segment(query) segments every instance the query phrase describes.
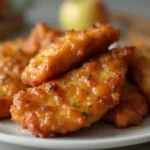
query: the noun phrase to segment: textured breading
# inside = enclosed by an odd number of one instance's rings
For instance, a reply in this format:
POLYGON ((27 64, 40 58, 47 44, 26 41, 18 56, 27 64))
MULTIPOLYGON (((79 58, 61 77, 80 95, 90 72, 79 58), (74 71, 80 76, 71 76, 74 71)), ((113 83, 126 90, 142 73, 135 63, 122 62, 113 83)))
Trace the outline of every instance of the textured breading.
POLYGON ((130 76, 134 79, 143 92, 146 97, 149 101, 150 103, 150 47, 147 46, 141 43, 137 43, 139 44, 136 44, 136 47, 133 52, 133 59, 132 59, 129 71, 130 76))
POLYGON ((127 69, 126 60, 132 55, 132 51, 126 48, 124 49, 115 49, 104 54, 85 63, 79 68, 72 71, 66 74, 60 78, 52 80, 37 87, 29 88, 25 91, 21 91, 17 93, 14 97, 13 105, 11 107, 12 120, 24 127, 25 129, 29 129, 32 133, 34 135, 38 137, 48 137, 50 134, 55 133, 65 134, 68 132, 72 132, 84 127, 89 127, 93 123, 100 119, 107 111, 111 109, 119 103, 121 86, 123 85, 125 76, 127 69))
POLYGON ((32 59, 31 60, 29 64, 25 69, 25 70, 22 75, 22 79, 23 83, 33 86, 35 86, 39 85, 45 81, 52 78, 57 76, 67 71, 81 62, 84 62, 87 58, 99 53, 106 51, 109 45, 118 40, 119 36, 119 30, 113 28, 109 25, 108 25, 97 23, 91 27, 86 30, 82 31, 76 31, 72 30, 65 33, 65 35, 60 38, 55 42, 46 47, 45 48, 42 52, 38 54, 32 59))
POLYGON ((13 95, 15 94, 20 90, 26 87, 21 81, 21 74, 23 70, 29 61, 30 57, 29 57, 22 53, 21 49, 21 45, 24 44, 25 41, 23 39, 19 39, 15 41, 7 41, 1 44, 0 47, 0 118, 10 116, 10 112, 9 111, 11 103, 12 105, 13 95))
POLYGON ((10 114, 9 110, 12 103, 13 97, 13 95, 19 91, 20 90, 26 87, 22 82, 21 79, 21 74, 25 67, 28 63, 31 58, 31 57, 35 55, 35 53, 39 52, 41 48, 45 46, 56 39, 56 38, 62 34, 62 31, 57 30, 49 27, 43 23, 38 23, 34 29, 33 30, 30 36, 26 38, 22 38, 12 41, 6 41, 0 45, 0 96, 0 118, 3 117, 8 117, 10 114))
POLYGON ((141 93, 138 87, 137 87, 128 81, 126 81, 123 86, 121 91, 120 104, 116 106, 113 110, 109 111, 104 117, 104 120, 111 123, 112 124, 116 127, 120 128, 124 128, 130 126, 136 125, 140 125, 144 116, 148 113, 148 104, 146 100, 142 94, 141 93))
POLYGON ((30 35, 26 40, 26 41, 22 47, 23 52, 27 54, 32 56, 36 54, 44 47, 52 42, 53 42, 63 34, 63 32, 57 29, 49 27, 44 23, 40 22, 42 23, 38 23, 33 29, 30 35))

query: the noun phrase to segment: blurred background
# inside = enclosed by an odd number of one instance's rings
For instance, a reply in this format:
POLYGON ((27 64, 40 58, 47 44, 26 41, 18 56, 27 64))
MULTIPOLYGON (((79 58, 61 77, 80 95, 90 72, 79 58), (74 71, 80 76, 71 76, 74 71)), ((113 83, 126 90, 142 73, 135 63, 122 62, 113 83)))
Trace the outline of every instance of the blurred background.
MULTIPOLYGON (((59 8, 63 1, 64 0, 32 0, 32 4, 31 6, 26 13, 26 19, 32 24, 36 23, 34 22, 42 21, 46 22, 51 25, 54 26, 59 26, 58 18, 59 8)), ((134 14, 138 16, 140 15, 141 16, 145 17, 150 18, 150 1, 148 0, 103 0, 103 4, 104 2, 107 8, 108 6, 108 10, 111 11, 123 12, 129 14, 134 14)), ((22 1, 20 0, 15 0, 18 1, 22 1)))
MULTIPOLYGON (((67 0, 31 0, 0 0, 0 38, 9 38, 13 36, 13 37, 17 35, 27 35, 32 27, 38 22, 41 21, 46 23, 51 26, 67 29, 69 29, 68 26, 71 28, 77 28, 69 22, 68 24, 68 17, 67 12, 64 12, 68 7, 62 8, 63 3, 66 3, 67 0)), ((115 26, 117 26, 125 31, 127 31, 123 29, 129 29, 129 25, 130 27, 131 25, 133 30, 133 24, 137 26, 135 27, 141 30, 139 31, 146 32, 144 31, 145 29, 147 33, 147 27, 149 30, 150 20, 149 22, 150 16, 150 1, 148 0, 99 0, 100 3, 103 3, 103 5, 107 14, 109 19, 107 21, 103 21, 113 24, 115 26), (140 23, 140 25, 136 24, 140 23)), ((82 24, 91 23, 88 19, 84 19, 84 17, 80 18, 76 23, 77 25, 82 24), (84 23, 80 21, 81 20, 84 21, 84 23)), ((77 5, 82 5, 79 3, 84 3, 88 1, 92 1, 93 0, 68 0, 71 3, 71 1, 76 1, 77 5)), ((75 11, 71 4, 70 5, 69 3, 69 9, 72 11, 69 14, 71 19, 71 16, 75 11)), ((89 14, 91 9, 89 9, 89 12, 84 11, 84 7, 82 7, 81 9, 80 7, 81 13, 84 12, 85 16, 89 14)), ((102 15, 103 11, 99 13, 102 15)))

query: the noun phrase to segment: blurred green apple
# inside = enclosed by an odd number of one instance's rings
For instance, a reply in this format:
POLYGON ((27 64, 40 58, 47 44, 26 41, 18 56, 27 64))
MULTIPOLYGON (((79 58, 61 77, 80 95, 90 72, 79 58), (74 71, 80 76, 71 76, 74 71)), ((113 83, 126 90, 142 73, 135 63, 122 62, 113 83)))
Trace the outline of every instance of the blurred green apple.
POLYGON ((60 8, 60 13, 59 15, 60 23, 63 29, 67 30, 70 29, 74 29, 79 30, 84 28, 98 21, 104 22, 104 23, 108 21, 108 15, 107 11, 106 11, 104 6, 100 1, 96 0, 65 0, 60 8))

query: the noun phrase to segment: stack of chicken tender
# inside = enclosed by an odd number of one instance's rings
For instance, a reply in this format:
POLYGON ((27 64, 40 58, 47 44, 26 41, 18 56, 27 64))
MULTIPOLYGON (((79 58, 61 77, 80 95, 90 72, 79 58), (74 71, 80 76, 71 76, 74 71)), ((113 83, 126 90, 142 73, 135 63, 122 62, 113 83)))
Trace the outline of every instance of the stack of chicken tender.
POLYGON ((149 64, 150 60, 150 48, 142 43, 137 43, 132 46, 118 47, 109 50, 109 46, 115 42, 119 41, 119 30, 114 28, 107 24, 97 23, 81 31, 70 30, 65 32, 58 29, 54 29, 43 23, 38 23, 27 38, 20 38, 14 41, 7 41, 1 44, 0 49, 0 107, 0 117, 2 118, 11 116, 12 120, 24 128, 29 130, 35 136, 43 138, 50 137, 51 134, 65 134, 69 132, 73 132, 85 127, 89 127, 94 123, 100 120, 104 120, 116 127, 123 128, 135 125, 140 125, 148 112, 148 101, 150 101, 150 78, 150 68, 149 64))

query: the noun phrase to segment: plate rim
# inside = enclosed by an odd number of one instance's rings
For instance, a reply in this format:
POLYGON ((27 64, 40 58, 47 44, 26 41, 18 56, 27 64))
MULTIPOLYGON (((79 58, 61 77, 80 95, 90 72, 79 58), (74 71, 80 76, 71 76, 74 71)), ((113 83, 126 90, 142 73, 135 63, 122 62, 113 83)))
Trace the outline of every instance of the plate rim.
POLYGON ((97 149, 112 148, 116 148, 125 146, 129 146, 137 144, 141 144, 150 141, 150 135, 149 133, 145 133, 140 136, 136 136, 136 135, 128 137, 117 138, 109 140, 98 139, 90 140, 86 139, 81 141, 70 139, 53 139, 47 138, 49 139, 43 139, 31 137, 25 137, 13 135, 6 134, 4 133, 0 133, 0 141, 3 142, 17 145, 24 146, 32 147, 36 148, 53 149, 82 149, 97 149), (74 145, 76 146, 73 146, 74 145))

